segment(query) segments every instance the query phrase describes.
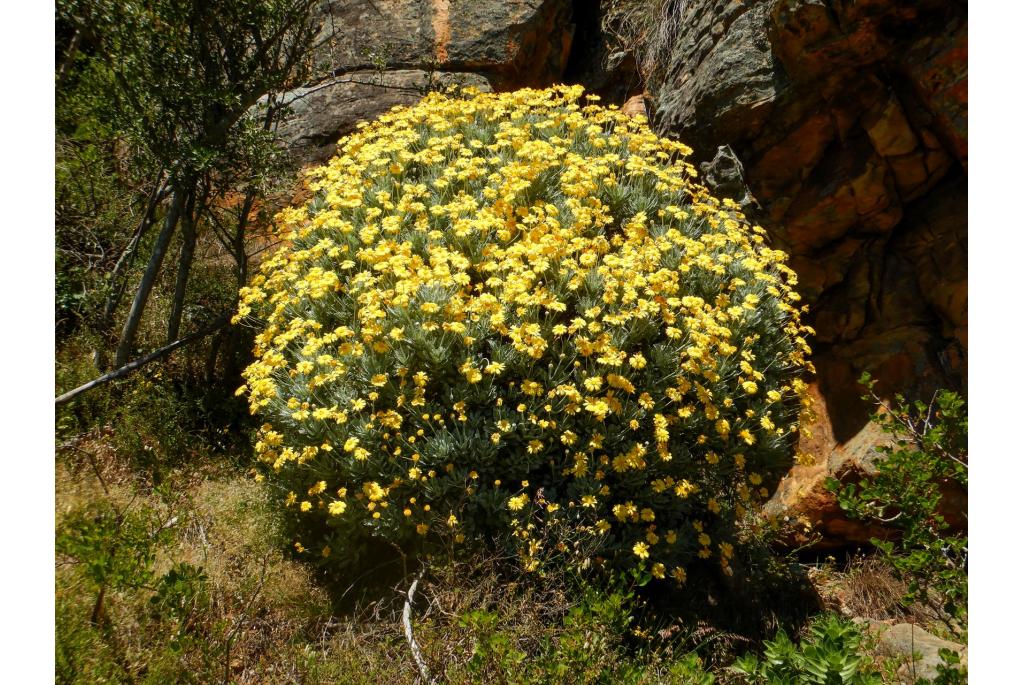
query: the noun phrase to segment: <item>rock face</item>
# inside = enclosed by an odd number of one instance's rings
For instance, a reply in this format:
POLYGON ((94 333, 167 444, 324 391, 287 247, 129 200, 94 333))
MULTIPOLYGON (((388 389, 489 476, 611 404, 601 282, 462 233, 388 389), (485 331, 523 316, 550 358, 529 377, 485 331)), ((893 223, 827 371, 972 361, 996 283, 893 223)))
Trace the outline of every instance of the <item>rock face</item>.
POLYGON ((967 3, 955 0, 690 0, 595 2, 564 0, 366 0, 323 3, 322 62, 332 76, 290 95, 292 115, 279 129, 300 163, 318 162, 333 154, 338 137, 396 105, 413 103, 430 89, 457 82, 495 91, 576 81, 636 114, 648 114, 658 132, 677 135, 693 148, 707 182, 767 228, 776 247, 789 251, 815 330, 815 403, 821 422, 805 447, 816 463, 793 469, 768 507, 773 516, 810 519, 827 545, 864 541, 877 533, 844 520, 823 486, 825 477, 861 473, 879 437, 868 423, 857 380, 866 369, 878 380, 876 391, 928 398, 936 386, 961 387, 967 377, 967 3), (629 23, 648 13, 640 42, 618 42, 615 20, 604 21, 626 6, 629 23))
POLYGON ((510 90, 522 87, 542 87, 559 81, 566 68, 574 31, 569 0, 359 0, 352 2, 324 2, 321 7, 323 22, 318 42, 322 47, 317 59, 332 75, 309 88, 287 94, 294 112, 279 131, 299 163, 321 162, 333 154, 336 141, 361 121, 370 120, 394 106, 414 103, 431 89, 452 84, 472 85, 482 89, 510 90))
POLYGON ((720 168, 726 169, 718 192, 746 202, 748 210, 790 254, 816 331, 817 411, 827 424, 810 450, 816 464, 793 469, 768 507, 774 515, 808 516, 828 541, 862 541, 872 533, 844 521, 820 485, 855 453, 870 454, 875 440, 856 380, 867 369, 879 382, 878 391, 928 397, 937 386, 958 387, 966 382, 967 318, 967 3, 934 0, 841 2, 829 0, 695 0, 666 3, 659 21, 662 46, 638 61, 647 78, 648 107, 660 132, 676 134, 694 148, 712 185, 720 168), (724 160, 718 146, 728 146, 731 155, 724 160))

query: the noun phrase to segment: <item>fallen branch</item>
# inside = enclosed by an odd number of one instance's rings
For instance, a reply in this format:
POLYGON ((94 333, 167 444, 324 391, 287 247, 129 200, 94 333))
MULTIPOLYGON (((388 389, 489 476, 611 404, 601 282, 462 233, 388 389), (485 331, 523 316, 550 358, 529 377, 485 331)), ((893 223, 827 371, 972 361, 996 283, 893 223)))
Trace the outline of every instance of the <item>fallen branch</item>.
POLYGON ((135 370, 151 362, 164 357, 180 347, 194 341, 208 336, 226 326, 230 321, 231 313, 227 312, 218 317, 210 326, 175 341, 143 357, 128 363, 85 384, 67 392, 55 398, 55 405, 60 405, 95 387, 123 377, 135 370))
POLYGON ((421 570, 420 574, 413 582, 408 591, 406 600, 404 604, 402 616, 406 639, 408 643, 423 682, 432 685, 434 681, 420 649, 414 637, 411 620, 412 606, 413 598, 423 571, 421 570))

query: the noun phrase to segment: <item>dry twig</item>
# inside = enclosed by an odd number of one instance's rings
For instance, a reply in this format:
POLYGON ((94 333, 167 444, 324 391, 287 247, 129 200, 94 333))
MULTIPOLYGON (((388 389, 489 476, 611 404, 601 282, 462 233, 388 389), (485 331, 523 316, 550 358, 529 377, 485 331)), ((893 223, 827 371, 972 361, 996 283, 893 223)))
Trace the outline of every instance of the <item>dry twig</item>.
POLYGON ((415 639, 413 632, 411 619, 413 599, 419 582, 424 572, 421 569, 420 573, 410 586, 403 609, 402 618, 406 638, 423 682, 433 685, 434 681, 420 649, 415 639))

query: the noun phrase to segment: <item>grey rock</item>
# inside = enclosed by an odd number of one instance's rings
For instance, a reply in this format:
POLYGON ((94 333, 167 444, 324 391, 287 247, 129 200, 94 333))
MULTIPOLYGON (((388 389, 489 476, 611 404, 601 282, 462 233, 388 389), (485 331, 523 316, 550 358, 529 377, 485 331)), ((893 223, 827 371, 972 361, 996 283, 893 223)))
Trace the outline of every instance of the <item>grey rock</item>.
POLYGON ((428 90, 458 82, 485 90, 545 86, 560 79, 565 70, 573 35, 571 0, 354 0, 324 0, 320 6, 322 24, 316 61, 319 72, 333 75, 317 84, 286 94, 291 103, 291 113, 278 129, 298 165, 326 160, 334 153, 337 138, 352 131, 358 122, 372 119, 395 106, 415 104, 428 90))
POLYGON ((773 56, 768 37, 770 3, 749 0, 722 3, 702 2, 685 3, 678 21, 682 31, 666 68, 667 78, 663 84, 653 84, 657 106, 654 119, 658 128, 677 130, 699 154, 710 152, 715 144, 724 143, 756 132, 771 112, 784 79, 773 56))
POLYGON ((746 213, 758 207, 745 181, 743 165, 733 151, 727 144, 719 147, 712 161, 700 164, 700 168, 707 186, 718 196, 732 199, 738 203, 746 213))
POLYGON ((564 69, 572 37, 571 0, 521 0, 513 3, 495 0, 333 0, 322 4, 324 20, 320 38, 325 54, 323 58, 338 73, 381 66, 385 69, 426 69, 432 66, 450 72, 474 71, 484 74, 493 82, 513 87, 545 85, 558 79, 564 69))
POLYGON ((416 103, 431 89, 457 84, 489 91, 491 86, 483 76, 467 73, 438 73, 419 70, 399 70, 395 71, 357 71, 318 85, 289 92, 284 97, 291 111, 279 127, 278 132, 298 165, 324 161, 334 155, 339 138, 354 131, 358 122, 371 120, 398 105, 410 105, 416 103))
POLYGON ((957 643, 942 639, 913 624, 901 623, 892 625, 871 619, 854 619, 865 626, 869 633, 873 633, 877 641, 876 650, 881 656, 898 658, 902 662, 898 674, 913 683, 919 678, 933 679, 938 675, 937 666, 943 663, 938 651, 948 649, 960 655, 960 664, 966 666, 966 647, 957 643))

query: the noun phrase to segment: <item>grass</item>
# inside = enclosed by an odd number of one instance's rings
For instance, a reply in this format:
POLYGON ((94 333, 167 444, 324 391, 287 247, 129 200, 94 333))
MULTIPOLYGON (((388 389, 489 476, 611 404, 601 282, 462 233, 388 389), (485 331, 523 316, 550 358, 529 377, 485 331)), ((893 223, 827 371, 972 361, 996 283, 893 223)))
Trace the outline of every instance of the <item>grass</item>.
MULTIPOLYGON (((392 587, 360 581, 346 584, 320 577, 292 551, 264 489, 233 458, 197 453, 164 470, 156 484, 145 460, 118 444, 117 430, 98 428, 59 449, 56 474, 58 556, 56 574, 57 682, 393 683, 414 681, 418 675, 399 621, 409 576, 392 587), (94 612, 100 590, 94 566, 130 569, 108 573, 101 614, 94 612), (152 560, 134 565, 133 552, 152 546, 152 560), (112 524, 97 534, 89 524, 103 520, 112 524)), ((631 614, 640 604, 628 591, 606 594, 556 576, 522 579, 508 573, 507 559, 477 558, 466 560, 434 560, 419 589, 414 630, 428 663, 441 682, 542 682, 555 673, 565 682, 691 682, 682 676, 700 669, 688 652, 673 651, 682 641, 639 639, 628 632, 631 614)))
POLYGON ((80 560, 59 557, 56 578, 59 651, 66 659, 58 659, 58 682, 97 682, 92 675, 103 674, 113 682, 188 681, 265 682, 278 666, 279 650, 304 639, 331 615, 328 594, 316 584, 306 566, 283 553, 262 491, 241 473, 208 468, 199 473, 179 470, 168 477, 163 487, 155 489, 114 459, 94 459, 100 467, 95 471, 80 458, 57 464, 57 534, 73 534, 66 525, 76 514, 104 504, 124 514, 143 513, 158 521, 174 521, 152 564, 153 580, 132 588, 130 583, 107 596, 104 618, 98 623, 89 620, 96 591, 85 578, 80 560), (174 613, 154 602, 159 584, 172 568, 182 565, 201 570, 202 579, 195 582, 185 607, 174 613))

